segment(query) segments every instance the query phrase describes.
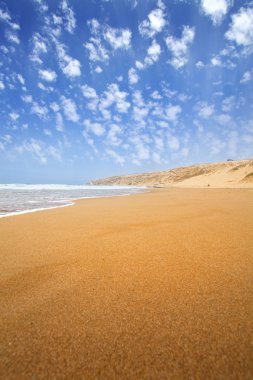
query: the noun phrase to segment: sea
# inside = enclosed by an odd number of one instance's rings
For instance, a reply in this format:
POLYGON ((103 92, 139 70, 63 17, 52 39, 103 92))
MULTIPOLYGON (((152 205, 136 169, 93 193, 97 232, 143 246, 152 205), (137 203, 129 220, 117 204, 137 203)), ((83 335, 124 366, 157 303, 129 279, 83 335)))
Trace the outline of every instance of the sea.
POLYGON ((38 211, 49 209, 69 206, 73 205, 75 200, 89 198, 123 196, 139 193, 145 191, 145 187, 123 186, 103 186, 81 185, 37 184, 33 185, 29 184, 0 184, 0 218, 15 215, 38 211))

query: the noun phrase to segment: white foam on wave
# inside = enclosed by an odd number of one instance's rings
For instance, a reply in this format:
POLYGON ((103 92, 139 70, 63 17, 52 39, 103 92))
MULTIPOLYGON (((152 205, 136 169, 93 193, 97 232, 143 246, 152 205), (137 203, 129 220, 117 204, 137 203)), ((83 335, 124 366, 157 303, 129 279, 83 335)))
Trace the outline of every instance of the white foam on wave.
MULTIPOLYGON (((142 192, 146 187, 122 186, 92 186, 86 185, 82 186, 74 185, 30 185, 8 184, 6 185, 0 185, 0 196, 2 191, 6 194, 15 194, 15 198, 9 197, 5 199, 8 203, 11 199, 11 207, 14 208, 15 204, 20 206, 14 211, 4 211, 0 212, 0 218, 11 216, 20 215, 33 212, 42 211, 74 205, 74 201, 81 199, 99 198, 119 196, 125 196, 142 192), (52 194, 57 198, 53 199, 49 199, 44 196, 48 191, 52 192, 56 192, 52 194), (35 206, 36 208, 22 209, 22 205, 28 204, 27 203, 35 206), (27 195, 30 197, 34 196, 35 198, 39 196, 40 200, 27 200, 27 195), (62 196, 61 190, 66 191, 64 199, 62 196), (83 190, 84 194, 80 194, 80 190, 83 190), (23 194, 27 194, 25 199, 23 194), (40 206, 39 208, 39 203, 44 203, 40 206), (19 201, 18 204, 15 202, 19 201), (27 193, 26 190, 29 190, 27 193), (29 191, 33 190, 33 192, 29 191)), ((3 198, 2 206, 0 201, 0 205, 4 210, 6 204, 3 198)))
POLYGON ((66 207, 74 205, 74 202, 70 202, 70 203, 64 205, 54 206, 43 208, 39 208, 26 210, 20 211, 11 212, 4 214, 0 215, 0 218, 2 218, 19 215, 36 212, 40 211, 44 211, 53 209, 66 207))
POLYGON ((9 189, 14 190, 112 190, 137 189, 144 188, 146 187, 136 186, 107 186, 79 185, 57 184, 0 184, 0 191, 1 189, 5 190, 9 189))

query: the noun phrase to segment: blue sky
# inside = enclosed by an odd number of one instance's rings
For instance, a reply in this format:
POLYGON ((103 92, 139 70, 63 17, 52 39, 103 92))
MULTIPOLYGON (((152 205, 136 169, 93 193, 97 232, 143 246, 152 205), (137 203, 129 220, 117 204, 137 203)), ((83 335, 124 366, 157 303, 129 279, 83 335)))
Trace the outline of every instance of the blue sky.
POLYGON ((91 179, 113 175, 166 169, 177 166, 232 159, 251 158, 253 154, 253 2, 237 0, 172 0, 168 1, 138 0, 8 0, 0 2, 0 182, 53 183, 82 183, 91 179))

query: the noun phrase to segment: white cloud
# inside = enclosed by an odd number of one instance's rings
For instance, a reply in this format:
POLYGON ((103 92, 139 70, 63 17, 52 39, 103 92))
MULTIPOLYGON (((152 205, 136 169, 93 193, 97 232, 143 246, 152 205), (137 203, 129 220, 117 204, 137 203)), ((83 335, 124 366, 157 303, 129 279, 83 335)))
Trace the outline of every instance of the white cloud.
POLYGON ((30 95, 24 95, 22 96, 21 97, 22 101, 26 103, 32 103, 32 96, 30 95))
POLYGON ((25 85, 25 81, 22 75, 21 74, 17 74, 17 78, 22 85, 25 85))
POLYGON ((144 61, 147 66, 151 65, 158 60, 161 52, 161 48, 159 44, 154 40, 153 40, 151 45, 148 49, 147 51, 147 55, 144 61))
POLYGON ((156 90, 152 92, 151 97, 156 100, 158 100, 162 99, 162 97, 157 90, 156 90))
POLYGON ((56 44, 58 55, 60 67, 63 72, 67 77, 71 78, 76 77, 81 75, 81 65, 79 61, 78 60, 71 57, 66 53, 66 49, 64 44, 56 44))
POLYGON ((171 65, 176 69, 178 69, 185 65, 188 61, 188 51, 190 46, 193 42, 195 34, 195 29, 188 26, 184 26, 183 29, 182 34, 182 38, 180 39, 175 38, 172 36, 168 36, 165 41, 169 50, 170 50, 172 54, 172 58, 170 61, 171 65))
POLYGON ((133 85, 137 83, 139 79, 139 77, 135 69, 134 68, 130 68, 132 69, 129 69, 128 73, 128 77, 130 85, 133 85))
POLYGON ((146 160, 150 158, 150 152, 149 148, 146 144, 145 139, 146 141, 145 136, 135 135, 129 138, 130 143, 132 143, 135 150, 134 158, 133 162, 138 165, 139 163, 139 161, 146 160))
POLYGON ((70 58, 67 65, 66 66, 62 68, 63 73, 68 77, 73 77, 80 76, 81 74, 81 66, 80 62, 76 59, 75 59, 68 57, 70 58))
POLYGON ((60 106, 55 102, 53 102, 50 104, 50 108, 55 112, 58 112, 60 110, 60 106))
POLYGON ((47 48, 46 42, 45 42, 43 37, 38 33, 36 33, 33 37, 32 39, 33 43, 33 49, 32 53, 30 57, 31 61, 36 62, 34 63, 42 64, 42 61, 39 55, 47 53, 48 49, 47 48))
POLYGON ((176 136, 170 135, 168 140, 168 144, 169 148, 173 151, 178 151, 180 147, 180 142, 178 138, 176 136))
POLYGON ((30 140, 26 140, 22 142, 23 143, 18 146, 16 146, 15 150, 19 153, 29 152, 30 153, 37 159, 39 160, 41 164, 46 164, 47 162, 47 156, 50 156, 54 158, 54 159, 61 160, 61 155, 60 150, 52 146, 46 147, 43 143, 42 141, 32 138, 30 140))
MULTIPOLYGON (((111 49, 115 50, 120 49, 126 49, 130 48, 131 44, 131 32, 129 29, 115 28, 109 26, 105 24, 101 24, 95 19, 90 19, 87 23, 90 30, 91 36, 88 42, 83 45, 87 50, 89 54, 89 59, 93 62, 99 61, 103 62, 107 62, 110 57, 110 53, 111 49)), ((102 70, 99 66, 94 70, 99 74, 102 70)))
POLYGON ((35 101, 32 105, 31 109, 31 113, 35 114, 40 118, 45 118, 46 114, 47 114, 48 110, 45 106, 40 105, 36 102, 35 101))
POLYGON ((107 142, 109 145, 113 145, 116 146, 120 145, 121 141, 118 136, 121 134, 121 129, 118 125, 114 124, 112 124, 107 134, 107 142))
POLYGON ((223 100, 222 105, 222 111, 225 112, 230 112, 234 107, 235 109, 236 104, 235 103, 235 97, 233 96, 229 96, 231 97, 227 97, 223 100))
POLYGON ((55 89, 51 86, 45 86, 43 83, 39 82, 37 86, 42 90, 48 92, 48 93, 53 91, 55 89))
POLYGON ((244 84, 252 80, 252 75, 250 71, 248 71, 244 73, 242 79, 241 78, 240 83, 244 84))
POLYGON ((119 113, 125 113, 127 112, 129 107, 130 107, 130 103, 126 100, 128 93, 123 91, 120 91, 118 85, 113 83, 107 86, 107 90, 104 93, 100 100, 99 108, 102 113, 109 107, 113 105, 115 105, 116 108, 119 113))
POLYGON ((233 15, 232 16, 232 21, 230 25, 229 29, 224 36, 229 40, 234 42, 238 45, 240 45, 246 48, 252 48, 253 44, 253 8, 241 8, 239 12, 233 15))
POLYGON ((35 139, 31 139, 29 140, 24 142, 15 149, 20 153, 27 152, 29 152, 30 153, 39 160, 41 164, 45 164, 47 163, 47 159, 41 142, 35 139))
POLYGON ((10 115, 9 115, 12 121, 16 121, 20 116, 19 114, 15 112, 11 112, 10 115))
POLYGON ((79 116, 77 112, 77 107, 74 101, 64 96, 61 97, 61 102, 65 116, 67 119, 73 122, 78 122, 79 120, 79 116))
POLYGON ((149 108, 145 107, 140 107, 134 106, 133 109, 133 116, 135 121, 140 122, 144 121, 144 120, 147 116, 149 112, 149 108))
POLYGON ((216 120, 217 120, 219 124, 224 125, 229 124, 227 123, 231 122, 231 117, 227 114, 221 114, 216 116, 216 120))
POLYGON ((94 71, 99 74, 103 72, 102 68, 100 66, 96 66, 96 67, 94 71))
POLYGON ((84 85, 80 87, 82 88, 81 89, 83 94, 85 98, 96 98, 97 96, 96 90, 94 88, 87 86, 89 85, 84 85))
POLYGON ((20 30, 20 28, 19 24, 18 24, 14 22, 10 23, 9 22, 10 27, 15 30, 20 30))
POLYGON ((201 102, 197 105, 196 109, 198 110, 198 115, 202 118, 207 119, 214 114, 214 106, 209 104, 205 102, 201 102))
POLYGON ((123 49, 128 49, 131 45, 131 33, 129 29, 119 29, 106 26, 104 32, 104 38, 111 46, 115 50, 120 48, 123 49))
POLYGON ((11 21, 11 18, 9 13, 7 9, 6 10, 0 9, 0 19, 1 21, 5 21, 6 22, 11 21))
POLYGON ((12 142, 12 138, 11 135, 7 134, 3 135, 5 136, 1 136, 1 139, 6 143, 11 143, 12 142))
POLYGON ((5 85, 4 85, 3 81, 0 81, 0 90, 4 90, 5 89, 5 85))
POLYGON ((61 161, 61 153, 59 149, 54 147, 55 146, 49 146, 47 150, 48 155, 49 155, 55 159, 59 161, 61 161))
POLYGON ((104 135, 105 131, 105 130, 104 126, 100 123, 94 122, 93 124, 89 119, 85 119, 83 123, 83 124, 85 127, 87 132, 90 132, 94 134, 95 135, 100 137, 100 136, 104 135))
POLYGON ((166 23, 165 17, 163 9, 159 8, 157 8, 149 13, 148 17, 139 24, 139 31, 142 36, 147 37, 152 37, 156 34, 162 31, 166 23))
POLYGON ((222 63, 220 57, 216 56, 212 58, 211 61, 211 65, 215 67, 223 66, 222 65, 222 63))
POLYGON ((109 54, 102 44, 101 40, 97 38, 92 38, 83 46, 88 50, 89 54, 89 59, 92 61, 100 61, 104 62, 108 60, 109 58, 109 54))
POLYGON ((56 72, 52 70, 39 70, 39 75, 41 79, 47 81, 47 82, 51 82, 56 80, 57 76, 56 72))
POLYGON ((62 10, 64 17, 65 24, 65 28, 69 33, 73 34, 74 30, 76 26, 76 21, 74 13, 67 0, 62 0, 60 6, 62 10))
POLYGON ((142 70, 146 68, 151 65, 158 60, 161 53, 161 48, 159 44, 154 40, 153 40, 147 51, 147 54, 144 60, 144 63, 137 61, 135 63, 136 67, 138 70, 142 70))
POLYGON ((43 0, 33 0, 33 1, 38 7, 39 12, 42 14, 48 11, 48 7, 44 2, 43 0))
POLYGON ((145 68, 145 66, 142 62, 138 61, 136 61, 135 64, 138 70, 141 70, 145 68))
POLYGON ((20 40, 18 36, 16 36, 18 35, 8 30, 5 34, 6 34, 6 38, 9 39, 7 40, 15 44, 20 44, 20 40))
POLYGON ((56 130, 60 132, 62 132, 64 129, 63 119, 61 114, 60 112, 56 112, 56 130))
POLYGON ((220 24, 227 13, 229 9, 233 2, 232 0, 201 0, 201 9, 203 13, 211 18, 214 25, 216 25, 220 24))
POLYGON ((169 104, 168 108, 166 110, 167 119, 172 122, 177 122, 179 116, 182 111, 182 110, 181 106, 177 105, 175 105, 169 104))
POLYGON ((125 161, 124 157, 118 154, 118 153, 111 149, 106 149, 106 152, 109 157, 113 159, 114 159, 115 162, 121 165, 122 165, 126 162, 125 161))
POLYGON ((7 8, 3 9, 0 8, 0 21, 1 21, 5 22, 10 29, 9 29, 5 31, 5 35, 8 41, 15 44, 20 44, 20 40, 16 32, 19 30, 20 30, 20 25, 15 22, 12 21, 10 14, 7 8))

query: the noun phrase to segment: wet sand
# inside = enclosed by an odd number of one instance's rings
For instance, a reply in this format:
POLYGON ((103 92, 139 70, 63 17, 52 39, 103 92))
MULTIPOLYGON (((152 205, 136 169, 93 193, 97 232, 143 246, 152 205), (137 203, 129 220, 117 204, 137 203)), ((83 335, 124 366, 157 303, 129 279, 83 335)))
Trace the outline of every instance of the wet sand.
POLYGON ((75 206, 0 219, 0 379, 209 379, 253 379, 253 191, 244 189, 157 189, 150 193, 121 197, 94 199, 78 201, 75 206))

